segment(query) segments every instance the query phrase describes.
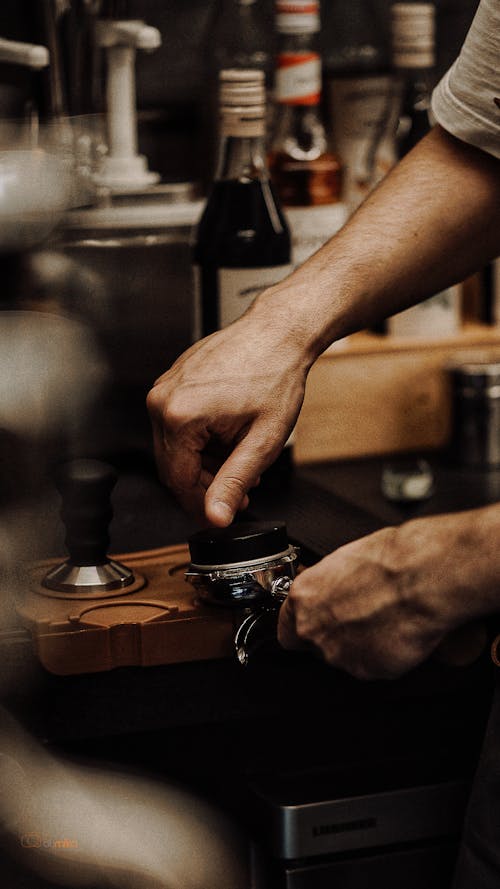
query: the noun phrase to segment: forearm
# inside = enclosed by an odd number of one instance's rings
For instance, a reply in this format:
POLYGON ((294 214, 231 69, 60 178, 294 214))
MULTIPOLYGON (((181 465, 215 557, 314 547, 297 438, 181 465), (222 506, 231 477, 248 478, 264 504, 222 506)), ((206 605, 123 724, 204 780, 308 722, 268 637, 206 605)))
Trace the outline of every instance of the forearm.
POLYGON ((264 293, 255 304, 255 312, 286 326, 290 336, 301 342, 311 361, 335 340, 419 301, 462 279, 500 252, 500 161, 455 139, 437 126, 410 154, 397 165, 337 235, 282 284, 264 293))
POLYGON ((387 555, 390 572, 394 571, 401 579, 401 601, 405 601, 407 592, 416 600, 421 602, 424 610, 433 610, 446 626, 457 626, 477 617, 500 611, 500 503, 463 512, 410 521, 395 529, 395 545, 387 555))

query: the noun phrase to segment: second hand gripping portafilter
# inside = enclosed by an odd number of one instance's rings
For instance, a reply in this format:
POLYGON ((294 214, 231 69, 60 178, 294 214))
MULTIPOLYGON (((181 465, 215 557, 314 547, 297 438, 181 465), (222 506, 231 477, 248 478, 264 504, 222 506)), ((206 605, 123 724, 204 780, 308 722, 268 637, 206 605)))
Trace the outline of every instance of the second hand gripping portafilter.
POLYGON ((62 499, 61 516, 66 528, 66 544, 70 558, 49 571, 42 581, 43 587, 80 598, 121 590, 134 583, 134 575, 129 568, 108 558, 109 533, 108 528, 112 518, 111 493, 118 477, 110 465, 93 459, 79 459, 65 463, 59 468, 55 482, 62 499))
POLYGON ((277 618, 280 607, 288 593, 297 569, 298 549, 289 543, 285 524, 281 522, 238 523, 228 528, 214 528, 200 531, 190 537, 189 544, 191 563, 186 573, 186 578, 195 587, 201 600, 210 605, 242 610, 243 618, 235 637, 235 646, 237 658, 242 665, 246 665, 252 652, 264 642, 276 639, 277 618))

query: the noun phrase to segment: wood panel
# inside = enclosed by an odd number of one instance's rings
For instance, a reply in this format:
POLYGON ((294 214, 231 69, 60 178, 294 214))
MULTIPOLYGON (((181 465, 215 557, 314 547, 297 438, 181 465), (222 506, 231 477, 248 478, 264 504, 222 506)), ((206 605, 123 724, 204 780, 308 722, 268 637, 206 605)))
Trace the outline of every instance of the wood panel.
POLYGON ((500 358, 500 333, 497 329, 470 325, 458 336, 446 340, 430 341, 395 339, 362 333, 349 338, 327 350, 318 360, 310 372, 304 403, 296 430, 295 452, 297 462, 301 463, 331 459, 340 459, 406 451, 441 448, 449 441, 451 426, 451 384, 447 368, 451 362, 476 357, 500 358))

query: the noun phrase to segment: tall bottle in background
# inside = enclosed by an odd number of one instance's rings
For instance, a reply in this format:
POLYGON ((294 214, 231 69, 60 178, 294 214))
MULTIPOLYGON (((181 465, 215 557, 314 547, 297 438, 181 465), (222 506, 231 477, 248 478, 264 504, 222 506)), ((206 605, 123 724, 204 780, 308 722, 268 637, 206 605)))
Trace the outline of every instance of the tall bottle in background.
POLYGON ((321 108, 322 69, 317 39, 320 28, 319 2, 312 0, 276 0, 276 28, 279 40, 274 86, 275 112, 269 159, 271 177, 281 202, 286 209, 292 235, 294 264, 299 264, 314 252, 339 229, 345 218, 344 209, 339 203, 341 194, 341 162, 329 146, 321 108))
POLYGON ((325 89, 332 143, 342 159, 344 167, 342 197, 350 215, 375 186, 388 172, 397 160, 395 135, 399 106, 399 84, 393 75, 390 63, 390 32, 389 23, 379 0, 353 0, 347 5, 344 0, 331 0, 326 4, 322 37, 324 45, 325 89))
POLYGON ((282 279, 291 271, 289 230, 270 182, 264 147, 265 125, 265 85, 263 72, 256 70, 226 70, 220 74, 220 111, 221 129, 218 171, 197 229, 194 253, 195 290, 195 340, 229 324, 243 314, 260 291, 282 279))
MULTIPOLYGON (((398 156, 402 157, 415 146, 431 127, 430 113, 432 89, 435 81, 435 5, 429 2, 396 2, 391 8, 392 47, 393 65, 403 84, 397 134, 398 156)), ((429 338, 452 336, 458 332, 461 319, 461 285, 455 285, 414 306, 388 319, 388 332, 395 336, 429 338)))
POLYGON ((399 159, 407 154, 431 128, 430 114, 432 90, 435 82, 435 7, 433 3, 408 2, 396 2, 391 7, 392 58, 393 69, 402 83, 402 93, 397 132, 397 147, 399 159))
MULTIPOLYGON (((269 27, 269 23, 264 6, 264 0, 217 0, 208 19, 205 31, 204 50, 204 82, 202 114, 204 125, 204 159, 203 170, 205 185, 209 186, 213 178, 219 138, 218 121, 218 109, 219 77, 222 70, 240 69, 244 70, 257 69, 264 72, 267 93, 272 85, 273 64, 275 41, 273 29, 269 27)), ((267 115, 271 107, 268 103, 267 115)))

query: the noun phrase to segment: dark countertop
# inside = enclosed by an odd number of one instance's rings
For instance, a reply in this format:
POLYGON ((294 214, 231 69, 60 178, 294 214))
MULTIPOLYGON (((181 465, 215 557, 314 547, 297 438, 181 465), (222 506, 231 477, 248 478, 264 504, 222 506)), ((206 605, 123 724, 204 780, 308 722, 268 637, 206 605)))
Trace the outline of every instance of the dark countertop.
MULTIPOLYGON (((280 761, 297 762, 297 749, 305 759, 329 762, 333 754, 345 760, 365 757, 367 748, 387 756, 389 751, 450 749, 460 736, 460 751, 477 751, 487 713, 494 673, 487 655, 467 668, 451 668, 432 660, 395 682, 362 683, 326 666, 310 655, 269 651, 246 670, 230 659, 152 668, 122 668, 105 673, 68 677, 51 676, 37 664, 25 634, 12 631, 0 637, 0 651, 4 667, 0 687, 4 702, 34 734, 53 743, 113 750, 132 750, 140 737, 158 738, 162 755, 191 767, 203 726, 203 747, 215 762, 237 762, 253 769, 269 759, 269 747, 279 751, 280 761)), ((450 468, 440 456, 430 457, 436 476, 436 494, 424 504, 410 509, 387 504, 378 488, 383 461, 377 459, 301 467, 285 483, 264 485, 252 497, 251 511, 260 518, 285 518, 290 536, 301 544, 305 561, 311 561, 338 546, 390 522, 399 522, 409 517, 496 501, 500 493, 500 472, 465 472, 450 468)), ((119 479, 113 496, 114 516, 111 528, 111 552, 137 551, 185 541, 195 527, 158 483, 150 463, 133 460, 119 465, 119 479)), ((62 531, 58 527, 54 547, 62 552, 62 531)), ((51 506, 56 516, 57 500, 51 506)))

